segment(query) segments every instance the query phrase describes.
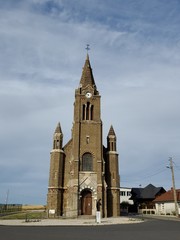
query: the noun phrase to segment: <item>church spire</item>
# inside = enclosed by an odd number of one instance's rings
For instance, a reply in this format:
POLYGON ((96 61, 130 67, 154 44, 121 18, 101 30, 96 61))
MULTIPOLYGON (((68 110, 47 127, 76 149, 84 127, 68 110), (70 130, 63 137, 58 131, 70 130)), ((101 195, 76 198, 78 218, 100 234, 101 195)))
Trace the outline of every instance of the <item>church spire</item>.
POLYGON ((94 78, 93 75, 91 66, 89 58, 89 54, 87 52, 87 55, 83 69, 81 78, 80 83, 81 88, 83 88, 87 86, 88 85, 93 86, 91 87, 96 87, 95 84, 94 78))

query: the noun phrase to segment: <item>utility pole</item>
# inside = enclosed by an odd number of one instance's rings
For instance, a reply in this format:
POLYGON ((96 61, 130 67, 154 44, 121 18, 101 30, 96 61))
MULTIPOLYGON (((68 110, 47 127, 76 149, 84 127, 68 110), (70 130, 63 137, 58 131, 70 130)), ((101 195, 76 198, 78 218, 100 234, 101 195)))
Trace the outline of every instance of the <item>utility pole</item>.
POLYGON ((175 183, 174 171, 172 157, 169 158, 170 164, 171 165, 167 167, 171 169, 172 179, 173 193, 174 198, 175 210, 176 217, 179 217, 178 205, 177 200, 177 196, 176 192, 175 183))
POLYGON ((7 191, 5 202, 5 209, 7 210, 8 201, 9 193, 9 188, 7 191))

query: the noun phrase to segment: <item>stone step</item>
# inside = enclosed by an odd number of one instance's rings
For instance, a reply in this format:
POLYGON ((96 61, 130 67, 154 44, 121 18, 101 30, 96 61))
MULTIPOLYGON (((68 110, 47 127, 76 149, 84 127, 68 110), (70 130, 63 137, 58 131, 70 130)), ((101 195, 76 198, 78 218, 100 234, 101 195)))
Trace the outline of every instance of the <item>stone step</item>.
POLYGON ((78 219, 95 219, 95 216, 91 215, 80 215, 79 214, 78 219))

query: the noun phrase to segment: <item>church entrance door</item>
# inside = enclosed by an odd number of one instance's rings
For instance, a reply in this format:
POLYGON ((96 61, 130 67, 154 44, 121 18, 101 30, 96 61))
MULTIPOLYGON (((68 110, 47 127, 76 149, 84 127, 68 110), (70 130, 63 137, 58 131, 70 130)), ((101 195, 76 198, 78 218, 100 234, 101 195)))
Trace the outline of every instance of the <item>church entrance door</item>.
POLYGON ((82 191, 81 194, 81 215, 92 215, 92 194, 90 190, 86 189, 82 191))

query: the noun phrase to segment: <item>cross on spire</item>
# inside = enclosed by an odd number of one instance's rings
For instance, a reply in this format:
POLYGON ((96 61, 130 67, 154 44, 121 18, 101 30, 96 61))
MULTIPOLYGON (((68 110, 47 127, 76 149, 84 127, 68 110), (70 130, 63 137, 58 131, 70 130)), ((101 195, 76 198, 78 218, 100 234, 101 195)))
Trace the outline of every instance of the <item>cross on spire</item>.
POLYGON ((90 49, 89 45, 90 46, 91 45, 87 44, 85 49, 87 50, 87 54, 90 49))

